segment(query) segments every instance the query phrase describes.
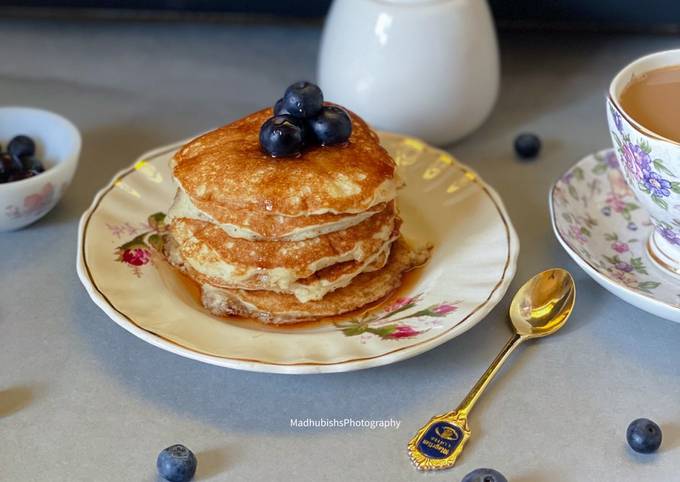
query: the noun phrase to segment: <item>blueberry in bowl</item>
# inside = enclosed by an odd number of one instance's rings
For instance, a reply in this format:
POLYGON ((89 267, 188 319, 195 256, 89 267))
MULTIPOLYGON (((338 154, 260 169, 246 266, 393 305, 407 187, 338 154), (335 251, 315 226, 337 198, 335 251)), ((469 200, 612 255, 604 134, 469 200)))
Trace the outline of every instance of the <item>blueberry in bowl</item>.
POLYGON ((42 162, 35 157, 35 143, 31 137, 24 135, 17 135, 11 139, 7 145, 7 151, 5 152, 0 148, 0 184, 9 182, 13 182, 29 178, 44 172, 44 167, 42 162))
POLYGON ((7 145, 7 153, 14 158, 20 159, 24 157, 34 156, 35 152, 35 143, 33 139, 26 135, 17 135, 11 139, 7 145))
POLYGON ((56 204, 73 177, 77 167, 81 144, 81 137, 77 128, 69 121, 60 115, 41 109, 21 107, 0 107, 0 212, 5 215, 0 217, 0 232, 16 230, 34 222, 49 212, 56 204))

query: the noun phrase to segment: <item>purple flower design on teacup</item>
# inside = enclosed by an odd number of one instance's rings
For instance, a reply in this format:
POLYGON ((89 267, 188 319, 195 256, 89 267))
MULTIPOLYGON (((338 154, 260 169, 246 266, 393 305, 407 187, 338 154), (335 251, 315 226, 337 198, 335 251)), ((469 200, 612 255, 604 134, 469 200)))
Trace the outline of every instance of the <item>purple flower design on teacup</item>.
POLYGON ((666 179, 662 178, 658 173, 650 171, 646 171, 643 176, 643 182, 644 186, 648 189, 653 196, 662 197, 666 197, 670 196, 671 182, 666 179))
POLYGON ((657 228, 658 232, 662 235, 662 237, 673 245, 680 246, 680 238, 676 232, 668 225, 662 225, 657 228))
POLYGON ((621 146, 621 150, 626 169, 637 181, 643 181, 645 174, 651 172, 651 159, 648 153, 638 145, 633 144, 629 141, 625 141, 621 146))
POLYGON ((619 132, 623 134, 623 127, 624 129, 622 118, 620 114, 611 106, 610 105, 610 110, 616 127, 619 132))

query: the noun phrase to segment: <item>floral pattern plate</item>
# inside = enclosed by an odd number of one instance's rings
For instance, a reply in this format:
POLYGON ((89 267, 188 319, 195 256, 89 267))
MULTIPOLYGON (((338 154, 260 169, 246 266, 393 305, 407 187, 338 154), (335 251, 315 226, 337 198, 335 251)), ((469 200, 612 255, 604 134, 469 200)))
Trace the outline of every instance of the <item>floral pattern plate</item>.
POLYGON ((645 210, 641 207, 624 179, 614 150, 608 149, 585 157, 565 173, 553 186, 549 198, 553 228, 557 238, 571 257, 594 279, 605 288, 623 300, 641 309, 670 320, 680 322, 680 283, 664 273, 648 258, 645 246, 653 227, 645 210))
POLYGON ((79 227, 78 273, 91 298, 119 325, 149 343, 180 355, 221 366, 255 371, 283 373, 314 373, 347 371, 392 363, 422 353, 463 333, 482 319, 501 299, 514 276, 519 248, 518 239, 499 196, 470 169, 460 164, 451 155, 412 138, 383 133, 380 140, 397 161, 399 174, 407 184, 398 197, 406 237, 418 242, 427 241, 434 244, 434 253, 428 264, 409 276, 404 288, 374 309, 330 320, 279 327, 264 325, 248 319, 214 317, 199 304, 198 288, 166 263, 160 253, 165 226, 164 211, 170 206, 175 190, 168 167, 171 156, 183 143, 163 147, 143 155, 133 166, 117 174, 109 186, 98 193, 91 207, 84 213, 79 227))

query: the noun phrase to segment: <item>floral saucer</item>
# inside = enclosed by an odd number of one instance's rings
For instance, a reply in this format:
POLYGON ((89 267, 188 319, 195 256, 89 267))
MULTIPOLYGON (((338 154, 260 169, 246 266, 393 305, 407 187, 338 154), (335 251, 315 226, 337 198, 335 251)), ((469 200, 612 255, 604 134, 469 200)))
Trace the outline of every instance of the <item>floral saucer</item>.
POLYGON ((680 283, 659 269, 648 257, 645 245, 653 228, 647 213, 639 204, 624 179, 614 150, 608 149, 585 157, 565 173, 554 185, 549 196, 550 209, 553 228, 557 238, 570 256, 597 282, 618 297, 643 310, 670 320, 680 322, 680 283))
POLYGON ((100 191, 79 222, 78 273, 91 298, 120 326, 151 344, 177 354, 215 365, 254 371, 284 373, 313 373, 346 371, 388 364, 420 354, 456 337, 478 323, 500 301, 514 276, 519 248, 518 239, 499 196, 470 169, 458 163, 451 155, 412 138, 383 133, 380 141, 397 161, 399 174, 407 184, 400 192, 399 205, 407 239, 434 243, 433 257, 426 265, 407 275, 405 286, 383 303, 367 311, 323 321, 276 327, 241 318, 221 318, 211 315, 200 303, 197 286, 171 267, 160 254, 165 227, 164 212, 171 204, 176 188, 170 177, 169 160, 182 143, 162 147, 142 156, 133 166, 117 174, 109 186, 100 191))

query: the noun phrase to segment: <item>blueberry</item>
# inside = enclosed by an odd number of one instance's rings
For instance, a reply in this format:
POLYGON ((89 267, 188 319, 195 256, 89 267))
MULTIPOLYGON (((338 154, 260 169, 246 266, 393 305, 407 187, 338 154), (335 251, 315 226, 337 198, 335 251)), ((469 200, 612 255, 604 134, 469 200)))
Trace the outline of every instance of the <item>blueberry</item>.
POLYGON ((461 482, 507 482, 507 480, 502 474, 497 471, 493 469, 485 468, 480 468, 474 470, 466 475, 461 482))
POLYGON ((276 102, 273 108, 273 112, 274 116, 283 115, 290 115, 290 114, 285 108, 283 104, 284 100, 285 99, 281 98, 276 101, 276 102))
POLYGON ((37 173, 31 170, 27 170, 29 171, 19 171, 10 173, 7 177, 7 182, 13 182, 22 180, 27 179, 34 176, 35 175, 37 175, 37 173))
POLYGON ((323 95, 321 89, 315 84, 306 81, 302 81, 293 84, 287 88, 282 101, 281 108, 294 117, 301 118, 310 118, 318 114, 321 110, 323 106, 323 95))
POLYGON ((29 137, 24 135, 19 135, 11 139, 7 147, 7 151, 11 156, 16 158, 20 158, 24 156, 33 156, 35 153, 35 144, 33 140, 29 137))
POLYGON ((541 148, 541 141, 537 135, 529 133, 522 133, 515 138, 514 145, 515 151, 520 158, 525 159, 531 159, 537 156, 541 148))
POLYGON ((24 167, 20 159, 16 157, 12 156, 7 153, 0 153, 0 162, 3 166, 3 171, 7 173, 14 173, 23 171, 24 167))
POLYGON ((24 156, 21 160, 24 170, 36 171, 37 173, 41 173, 45 170, 43 165, 40 160, 32 156, 24 156))
POLYGON ((352 125, 351 120, 346 111, 339 107, 335 106, 325 106, 321 112, 315 117, 309 120, 309 124, 318 142, 322 145, 331 145, 346 142, 350 137, 352 130, 352 125))
POLYGON ((298 155, 300 153, 304 143, 304 135, 303 131, 294 118, 285 115, 270 117, 261 127, 259 137, 261 148, 267 153, 275 157, 281 157, 298 155))
POLYGON ((628 427, 626 434, 627 442, 634 451, 641 453, 651 453, 655 451, 660 447, 662 440, 662 433, 660 427, 652 421, 644 418, 640 418, 633 421, 628 427))
POLYGON ((159 475, 163 478, 171 482, 189 482, 193 477, 197 467, 197 459, 190 449, 180 444, 176 444, 165 449, 159 454, 156 465, 159 475))

